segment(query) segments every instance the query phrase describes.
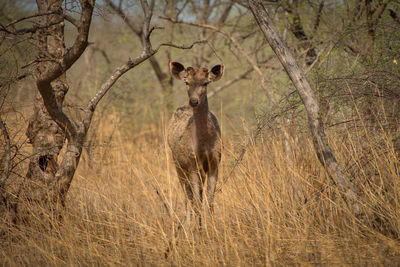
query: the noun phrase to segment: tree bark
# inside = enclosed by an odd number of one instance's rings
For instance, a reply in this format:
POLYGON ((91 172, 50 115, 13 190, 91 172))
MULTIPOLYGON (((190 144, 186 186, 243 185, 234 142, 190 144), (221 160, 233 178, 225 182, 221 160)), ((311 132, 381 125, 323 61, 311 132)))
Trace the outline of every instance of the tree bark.
POLYGON ((314 147, 318 158, 330 177, 338 187, 342 193, 347 204, 354 214, 359 214, 359 206, 357 202, 357 198, 353 184, 349 180, 338 163, 330 147, 325 133, 322 119, 319 113, 319 104, 308 82, 288 48, 279 36, 266 10, 260 0, 248 0, 249 7, 266 39, 277 56, 294 85, 306 109, 314 147))
MULTIPOLYGON (((200 41, 193 42, 191 46, 180 46, 170 43, 162 43, 154 50, 151 44, 150 36, 154 28, 150 27, 155 1, 140 0, 144 16, 142 23, 142 39, 143 49, 141 54, 133 59, 129 58, 126 62, 116 69, 102 85, 88 103, 82 115, 82 120, 73 120, 68 114, 63 111, 63 102, 68 89, 65 73, 79 58, 83 53, 88 45, 88 38, 95 0, 80 0, 81 13, 79 19, 66 15, 63 9, 64 0, 35 0, 38 7, 39 23, 35 24, 35 31, 22 31, 36 33, 38 54, 37 59, 33 62, 35 67, 32 71, 35 81, 37 92, 35 96, 34 114, 30 120, 26 134, 33 147, 33 154, 30 159, 29 169, 27 173, 27 178, 15 195, 19 195, 17 215, 19 219, 27 219, 27 223, 33 218, 40 218, 46 210, 53 216, 59 216, 60 207, 64 206, 65 200, 79 162, 84 142, 96 108, 99 102, 119 78, 128 71, 147 60, 159 51, 160 47, 166 46, 182 49, 190 49, 200 41), (65 50, 64 33, 64 20, 70 21, 78 30, 72 45, 65 50), (59 162, 59 154, 64 145, 66 150, 59 162)), ((0 178, 0 187, 3 188, 4 183, 6 175, 0 178)), ((10 202, 6 199, 1 199, 7 206, 10 202)))
MULTIPOLYGON (((74 43, 69 49, 65 49, 64 34, 64 13, 62 0, 36 0, 39 14, 48 14, 45 16, 41 16, 39 21, 40 29, 37 34, 39 59, 35 73, 37 91, 35 96, 34 113, 30 121, 26 134, 33 148, 33 153, 30 159, 26 182, 22 186, 20 190, 20 197, 29 203, 30 214, 37 204, 46 209, 56 211, 59 204, 64 205, 66 193, 68 190, 79 161, 87 129, 82 122, 75 122, 64 113, 62 109, 64 98, 69 88, 66 79, 66 72, 86 50, 89 31, 94 4, 94 0, 81 0, 82 13, 79 21, 74 19, 74 24, 78 31, 74 43), (60 165, 58 163, 58 156, 64 144, 68 144, 60 165)), ((22 210, 19 215, 26 216, 22 210)))
MULTIPOLYGON (((29 196, 24 196, 31 200, 43 202, 47 198, 49 185, 54 182, 56 172, 59 166, 57 161, 59 153, 64 144, 65 134, 58 124, 52 119, 45 106, 41 95, 37 90, 34 105, 34 114, 30 119, 28 128, 26 134, 33 148, 33 152, 31 156, 27 175, 30 191, 24 190, 29 196)), ((56 0, 50 0, 48 1, 37 1, 39 13, 44 13, 48 11, 55 11, 56 14, 52 14, 42 18, 40 23, 43 28, 39 33, 39 57, 46 57, 50 56, 52 60, 60 61, 65 54, 64 35, 64 25, 62 16, 63 12, 62 5, 62 1, 56 0), (48 24, 54 25, 46 28, 48 24)), ((65 73, 52 82, 52 85, 58 106, 62 107, 65 95, 68 91, 68 86, 65 73)), ((38 72, 45 72, 48 67, 48 62, 44 61, 38 64, 38 72)))
POLYGON ((82 12, 79 21, 72 18, 73 24, 77 29, 77 34, 73 45, 65 50, 64 35, 64 18, 62 4, 64 0, 37 0, 37 5, 40 13, 47 11, 52 11, 42 18, 40 31, 38 35, 38 41, 39 57, 43 59, 39 63, 35 74, 38 93, 36 99, 35 109, 27 131, 27 135, 33 146, 34 153, 31 159, 27 177, 30 182, 25 184, 21 189, 23 197, 31 204, 29 212, 32 213, 32 208, 40 204, 39 213, 42 213, 44 207, 58 216, 58 207, 63 206, 75 172, 79 162, 83 146, 95 109, 100 101, 118 79, 126 72, 152 57, 162 45, 184 49, 191 49, 194 44, 188 47, 180 47, 170 43, 160 44, 157 49, 153 49, 150 40, 151 29, 150 25, 154 1, 150 1, 150 6, 146 0, 141 0, 144 17, 143 24, 143 50, 140 56, 129 60, 115 70, 111 76, 105 81, 89 102, 84 112, 82 121, 75 121, 66 114, 62 108, 64 97, 68 90, 65 74, 68 69, 75 63, 85 50, 88 44, 88 37, 94 5, 94 0, 80 0, 82 12), (67 145, 59 166, 57 159, 63 145, 67 145))

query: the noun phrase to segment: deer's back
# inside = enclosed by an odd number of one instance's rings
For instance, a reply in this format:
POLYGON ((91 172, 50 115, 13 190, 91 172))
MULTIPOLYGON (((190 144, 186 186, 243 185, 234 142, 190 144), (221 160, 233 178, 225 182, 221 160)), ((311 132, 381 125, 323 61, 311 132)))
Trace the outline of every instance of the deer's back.
POLYGON ((213 113, 209 111, 208 114, 206 136, 196 136, 194 129, 195 125, 192 108, 186 105, 178 108, 175 112, 170 121, 168 129, 168 143, 171 149, 175 161, 177 161, 182 168, 190 169, 196 157, 198 158, 202 158, 206 157, 211 158, 219 162, 221 154, 220 135, 220 130, 217 119, 213 113))

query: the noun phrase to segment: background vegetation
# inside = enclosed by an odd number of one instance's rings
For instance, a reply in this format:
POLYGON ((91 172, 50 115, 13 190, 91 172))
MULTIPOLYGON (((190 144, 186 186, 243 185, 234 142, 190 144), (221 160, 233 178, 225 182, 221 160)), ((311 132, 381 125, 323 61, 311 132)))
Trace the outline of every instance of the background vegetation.
MULTIPOLYGON (((353 214, 317 159, 308 130, 307 117, 302 104, 282 67, 265 40, 244 1, 213 1, 156 1, 152 24, 163 27, 152 32, 153 45, 167 41, 180 45, 188 45, 203 38, 208 41, 187 50, 163 48, 154 56, 164 73, 168 73, 168 61, 173 60, 188 65, 210 67, 218 63, 226 65, 223 80, 209 86, 209 93, 222 89, 210 98, 210 107, 220 121, 224 146, 214 214, 201 229, 185 232, 181 227, 185 211, 184 196, 177 179, 166 142, 166 126, 174 108, 186 101, 187 96, 183 84, 175 82, 170 93, 163 88, 150 63, 146 61, 120 78, 98 107, 86 140, 82 158, 67 196, 66 205, 59 219, 44 207, 37 213, 29 202, 20 203, 26 212, 20 220, 14 221, 11 208, 0 219, 0 262, 5 266, 36 265, 254 265, 324 264, 355 265, 373 264, 394 265, 400 261, 400 168, 399 163, 400 141, 400 20, 400 4, 396 1, 264 1, 279 31, 305 72, 318 98, 329 141, 341 166, 355 186, 362 214, 353 214), (221 23, 221 17, 230 5, 229 15, 221 23), (208 16, 203 14, 206 2, 210 4, 208 16), (234 80, 230 86, 224 84, 234 80)), ((120 5, 125 14, 123 18, 105 1, 97 3, 89 38, 90 44, 82 56, 67 73, 69 89, 63 108, 71 117, 80 119, 83 106, 118 65, 128 57, 140 54, 143 48, 140 40, 127 24, 127 18, 138 24, 142 18, 140 4, 134 1, 127 1, 120 5)), ((32 76, 21 77, 36 57, 36 41, 24 35, 10 37, 2 30, 0 52, 0 113, 11 140, 11 171, 7 180, 10 185, 7 191, 17 198, 22 186, 31 186, 25 177, 32 149, 25 134, 33 108, 36 87, 32 76)), ((4 26, 17 18, 35 13, 35 3, 23 1, 0 1, 0 23, 4 26)), ((74 28, 66 23, 66 44, 72 44, 74 28)), ((64 1, 70 13, 79 12, 79 5, 73 1, 64 1)), ((5 153, 1 154, 0 169, 4 170, 5 153)), ((22 21, 20 27, 32 24, 32 20, 22 21)), ((1 138, 1 151, 5 151, 5 140, 1 138)))

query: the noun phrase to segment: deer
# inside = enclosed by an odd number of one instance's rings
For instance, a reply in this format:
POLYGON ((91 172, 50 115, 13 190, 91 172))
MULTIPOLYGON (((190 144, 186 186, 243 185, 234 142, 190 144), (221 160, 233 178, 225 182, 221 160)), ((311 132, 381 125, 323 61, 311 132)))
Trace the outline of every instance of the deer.
POLYGON ((172 117, 169 123, 168 130, 168 144, 172 152, 172 156, 180 183, 185 193, 186 205, 186 222, 190 224, 192 215, 192 210, 194 211, 197 223, 201 226, 201 211, 205 203, 210 214, 213 212, 214 196, 218 177, 218 169, 221 159, 221 133, 217 118, 209 109, 207 95, 207 85, 212 82, 218 81, 223 75, 224 65, 215 65, 209 72, 207 68, 195 69, 191 67, 185 68, 180 62, 170 62, 170 71, 172 76, 179 80, 183 80, 186 85, 188 100, 184 105, 177 108, 172 117))

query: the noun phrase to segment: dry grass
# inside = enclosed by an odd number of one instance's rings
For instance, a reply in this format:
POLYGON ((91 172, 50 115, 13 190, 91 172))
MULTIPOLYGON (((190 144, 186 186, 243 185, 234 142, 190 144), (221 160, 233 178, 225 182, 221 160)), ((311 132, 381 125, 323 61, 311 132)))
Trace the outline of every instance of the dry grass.
POLYGON ((5 266, 62 265, 78 266, 83 265, 147 265, 207 266, 222 265, 310 265, 314 264, 355 265, 395 264, 400 262, 399 232, 400 213, 399 160, 383 130, 351 132, 344 127, 344 133, 330 132, 330 139, 341 163, 354 177, 365 212, 364 216, 357 218, 348 211, 345 204, 319 164, 309 139, 302 136, 287 139, 290 153, 285 152, 282 132, 266 134, 249 146, 243 159, 223 185, 222 182, 231 172, 240 149, 228 136, 223 137, 225 145, 219 185, 222 189, 216 196, 215 215, 207 221, 203 228, 186 232, 179 226, 184 218, 184 197, 176 176, 163 135, 158 128, 136 136, 124 136, 105 122, 99 125, 99 145, 92 150, 91 165, 84 156, 73 181, 62 223, 58 223, 44 212, 29 225, 1 226, 0 261, 5 266))

